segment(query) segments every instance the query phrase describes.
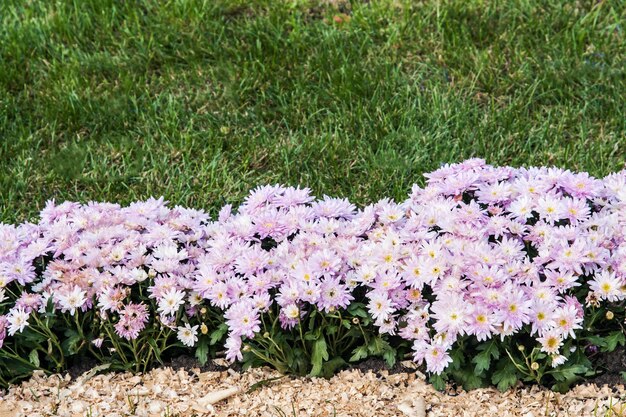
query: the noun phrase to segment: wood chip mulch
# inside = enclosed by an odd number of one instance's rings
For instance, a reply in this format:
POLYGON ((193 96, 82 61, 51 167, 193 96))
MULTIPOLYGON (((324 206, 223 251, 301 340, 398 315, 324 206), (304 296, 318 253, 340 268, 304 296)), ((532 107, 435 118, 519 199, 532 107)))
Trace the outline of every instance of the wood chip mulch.
POLYGON ((376 372, 353 369, 341 372, 331 379, 281 377, 277 372, 267 368, 255 369, 240 373, 230 369, 224 371, 202 372, 198 369, 174 369, 165 367, 153 370, 143 375, 108 373, 96 375, 88 371, 73 381, 69 376, 36 374, 30 379, 0 394, 0 417, 19 416, 37 417, 46 416, 90 417, 103 416, 113 417, 130 416, 163 417, 204 416, 274 416, 278 417, 313 416, 405 416, 414 417, 437 416, 613 416, 626 415, 626 391, 623 385, 614 386, 579 385, 566 394, 559 394, 535 386, 518 388, 502 393, 494 389, 479 389, 467 392, 450 388, 445 392, 438 392, 425 382, 424 376, 418 371, 392 374, 384 370, 376 372), (260 381, 252 392, 246 392, 260 381))

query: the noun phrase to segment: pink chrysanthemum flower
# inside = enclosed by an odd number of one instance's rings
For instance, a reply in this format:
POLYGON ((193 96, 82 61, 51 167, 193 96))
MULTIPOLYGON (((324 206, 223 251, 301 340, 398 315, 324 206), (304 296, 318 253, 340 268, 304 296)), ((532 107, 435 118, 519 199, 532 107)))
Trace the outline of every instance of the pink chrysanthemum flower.
POLYGON ((115 325, 114 327, 118 335, 128 340, 136 339, 141 331, 144 329, 149 317, 147 306, 144 304, 129 303, 123 307, 120 311, 119 321, 115 325))
POLYGON ((441 345, 437 344, 430 344, 426 349, 424 358, 426 362, 426 366, 428 371, 433 373, 438 374, 442 373, 445 368, 452 362, 452 359, 445 349, 441 345))
POLYGON ((260 331, 260 322, 258 310, 249 301, 243 300, 231 306, 224 314, 227 323, 233 336, 243 336, 252 338, 256 332, 260 331))

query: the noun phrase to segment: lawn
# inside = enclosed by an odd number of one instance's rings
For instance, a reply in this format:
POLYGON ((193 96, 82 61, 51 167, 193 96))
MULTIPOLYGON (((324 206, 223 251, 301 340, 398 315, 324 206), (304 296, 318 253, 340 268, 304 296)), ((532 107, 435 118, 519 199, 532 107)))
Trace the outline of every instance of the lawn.
POLYGON ((494 165, 556 165, 601 176, 623 168, 626 151, 626 9, 620 1, 546 1, 346 2, 280 1, 250 2, 217 0, 127 1, 100 0, 48 1, 4 0, 0 2, 0 221, 17 222, 34 218, 47 199, 87 201, 102 200, 124 203, 162 194, 169 202, 212 211, 227 202, 239 203, 253 186, 270 183, 311 186, 315 193, 344 196, 361 205, 386 196, 403 200, 413 183, 423 181, 422 174, 446 163, 481 156, 494 165))

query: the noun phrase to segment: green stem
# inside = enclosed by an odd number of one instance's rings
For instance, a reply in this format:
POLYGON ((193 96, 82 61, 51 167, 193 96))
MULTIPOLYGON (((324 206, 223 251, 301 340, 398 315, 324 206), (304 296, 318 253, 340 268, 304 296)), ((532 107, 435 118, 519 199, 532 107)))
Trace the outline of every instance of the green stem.
POLYGON ((265 355, 258 351, 249 344, 250 345, 248 345, 253 354, 255 355, 266 362, 269 363, 275 367, 273 368, 279 369, 279 370, 283 367, 278 366, 278 364, 265 355))
POLYGON ((44 355, 44 357, 46 357, 50 359, 55 363, 56 367, 55 369, 60 372, 63 368, 63 361, 60 361, 60 362, 56 359, 54 355, 49 355, 47 349, 44 349, 42 346, 38 345, 37 350, 41 351, 44 355))
POLYGON ((41 335, 47 339, 48 343, 55 347, 59 354, 62 362, 58 362, 52 354, 47 350, 42 350, 46 356, 50 356, 57 365, 60 366, 59 370, 63 368, 64 360, 64 353, 61 345, 56 335, 50 330, 48 326, 43 323, 42 322, 37 314, 33 314, 32 316, 38 326, 30 326, 31 330, 41 335))
POLYGON ((306 345, 304 337, 303 338, 302 324, 300 316, 298 318, 298 326, 300 337, 301 342, 305 353, 308 357, 309 356, 308 349, 306 345))
MULTIPOLYGON (((30 368, 32 368, 36 369, 39 367, 37 367, 29 361, 23 358, 14 351, 11 349, 5 346, 2 353, 4 357, 5 355, 14 360, 22 363, 26 365, 30 368)), ((49 371, 43 370, 47 372, 49 371)))
POLYGON ((97 358, 98 362, 102 363, 106 362, 104 360, 104 357, 93 348, 93 344, 91 343, 89 343, 88 351, 97 358))
POLYGON ((505 351, 509 357, 511 361, 514 365, 522 374, 526 376, 530 376, 530 374, 520 365, 516 362, 508 350, 509 349, 505 349, 505 351))
POLYGON ((364 338, 365 343, 366 347, 369 343, 369 339, 363 329, 361 325, 360 320, 358 324, 358 325, 361 332, 364 338))
POLYGON ((131 349, 133 353, 135 365, 135 372, 139 372, 140 361, 137 352, 137 343, 136 339, 131 339, 132 347, 131 349))
POLYGON ((128 361, 121 347, 117 342, 117 337, 116 335, 112 335, 110 331, 109 326, 104 326, 106 332, 116 352, 124 364, 124 365, 128 365, 128 361))

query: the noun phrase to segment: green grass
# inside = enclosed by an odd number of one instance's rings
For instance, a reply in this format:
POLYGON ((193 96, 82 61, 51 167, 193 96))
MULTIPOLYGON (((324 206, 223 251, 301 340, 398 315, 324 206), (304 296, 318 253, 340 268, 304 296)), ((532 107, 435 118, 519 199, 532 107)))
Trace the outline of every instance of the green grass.
POLYGON ((211 210, 227 202, 239 203, 251 188, 263 182, 310 185, 316 194, 342 195, 362 204, 387 196, 402 200, 414 182, 422 182, 422 175, 443 163, 478 156, 494 164, 551 165, 603 175, 622 168, 626 151, 626 9, 621 1, 511 1, 381 2, 323 5, 308 1, 270 1, 249 3, 235 0, 114 1, 110 0, 2 0, 0 6, 0 221, 15 222, 33 218, 47 199, 130 201, 163 194, 169 202, 211 210), (332 18, 342 12, 351 19, 339 24, 332 18))

